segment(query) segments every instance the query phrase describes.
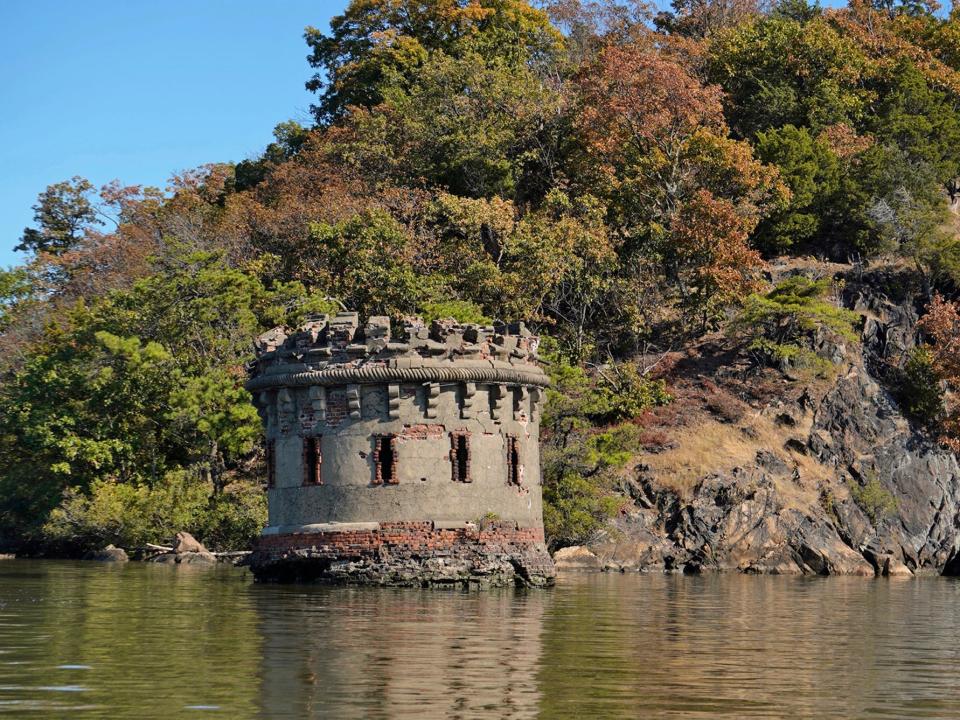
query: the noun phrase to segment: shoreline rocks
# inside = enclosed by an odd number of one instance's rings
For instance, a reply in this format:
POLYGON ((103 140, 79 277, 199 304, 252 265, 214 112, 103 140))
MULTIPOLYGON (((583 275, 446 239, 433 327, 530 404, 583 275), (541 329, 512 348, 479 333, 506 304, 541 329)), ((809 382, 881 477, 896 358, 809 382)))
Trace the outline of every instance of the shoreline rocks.
POLYGON ((129 562, 129 558, 125 550, 111 544, 100 550, 88 553, 83 559, 100 562, 123 563, 129 562))
MULTIPOLYGON (((783 389, 761 401, 754 400, 752 415, 733 428, 741 434, 717 433, 718 441, 754 446, 755 458, 744 452, 734 468, 719 466, 678 490, 649 466, 641 463, 621 484, 622 493, 632 500, 605 536, 584 549, 595 556, 600 569, 648 572, 685 572, 731 571, 743 573, 904 577, 935 574, 960 575, 960 467, 957 457, 910 423, 884 382, 885 375, 914 345, 920 300, 908 291, 893 300, 880 288, 913 286, 901 277, 847 277, 845 304, 864 315, 861 346, 832 346, 822 351, 836 363, 838 375, 814 390, 787 376, 770 382, 783 389), (751 434, 751 422, 765 431, 751 434)), ((726 387, 728 394, 741 395, 748 376, 738 376, 719 345, 712 360, 708 353, 673 377, 676 382, 726 387)), ((556 564, 560 570, 583 569, 594 564, 582 550, 568 549, 556 564)), ((707 413, 693 413, 688 435, 717 425, 707 413)))
POLYGON ((171 552, 161 554, 148 559, 149 562, 172 564, 186 564, 215 565, 218 561, 216 556, 208 550, 188 532, 178 532, 175 537, 171 552))

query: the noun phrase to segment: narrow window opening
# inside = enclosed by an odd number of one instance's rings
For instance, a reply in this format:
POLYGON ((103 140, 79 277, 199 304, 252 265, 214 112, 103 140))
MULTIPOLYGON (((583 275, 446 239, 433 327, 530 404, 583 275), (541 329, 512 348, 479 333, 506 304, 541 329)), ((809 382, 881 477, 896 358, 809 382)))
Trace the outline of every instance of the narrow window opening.
POLYGON ((469 434, 465 432, 455 432, 451 434, 451 459, 453 480, 459 482, 471 482, 470 471, 470 459, 469 434))
POLYGON ((521 473, 519 451, 517 438, 513 436, 507 436, 507 474, 508 484, 517 486, 521 486, 521 473))
POLYGON ((321 436, 304 438, 303 457, 304 485, 322 485, 322 465, 321 436))
POLYGON ((396 436, 389 435, 387 436, 380 436, 375 439, 374 461, 375 467, 375 484, 398 484, 397 463, 396 436))
POLYGON ((276 481, 276 468, 275 445, 275 440, 267 440, 265 447, 265 460, 267 471, 267 487, 271 488, 275 487, 276 481))

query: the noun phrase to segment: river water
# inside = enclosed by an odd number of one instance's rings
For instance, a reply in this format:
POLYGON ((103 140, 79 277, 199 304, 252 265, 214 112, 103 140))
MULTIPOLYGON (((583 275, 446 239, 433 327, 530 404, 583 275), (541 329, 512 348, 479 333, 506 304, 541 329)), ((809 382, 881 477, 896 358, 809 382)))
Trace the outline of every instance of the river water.
POLYGON ((255 585, 247 572, 226 567, 205 568, 15 560, 0 562, 0 716, 47 718, 474 718, 960 717, 960 582, 947 579, 786 578, 782 577, 589 575, 566 576, 550 591, 459 592, 255 585))

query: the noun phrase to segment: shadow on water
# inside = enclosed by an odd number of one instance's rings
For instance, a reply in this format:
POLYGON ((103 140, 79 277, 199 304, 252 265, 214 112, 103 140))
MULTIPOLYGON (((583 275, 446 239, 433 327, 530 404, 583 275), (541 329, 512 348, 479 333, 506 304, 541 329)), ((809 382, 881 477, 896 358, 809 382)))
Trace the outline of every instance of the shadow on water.
POLYGON ((0 563, 0 713, 14 717, 447 718, 915 717, 960 718, 960 583, 944 579, 887 580, 751 577, 573 576, 548 593, 504 591, 481 593, 252 585, 247 574, 233 569, 16 561, 0 563))

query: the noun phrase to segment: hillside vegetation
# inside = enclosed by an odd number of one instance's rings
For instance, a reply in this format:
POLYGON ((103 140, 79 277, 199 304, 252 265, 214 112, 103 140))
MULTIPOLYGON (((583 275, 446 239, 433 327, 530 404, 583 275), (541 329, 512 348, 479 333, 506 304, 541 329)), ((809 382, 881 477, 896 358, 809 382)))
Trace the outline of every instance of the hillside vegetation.
MULTIPOLYGON (((244 548, 265 520, 260 422, 243 386, 253 336, 266 328, 339 306, 376 315, 524 320, 547 338, 544 353, 555 383, 544 416, 544 487, 548 535, 554 548, 595 539, 632 500, 624 481, 641 463, 681 496, 707 473, 748 461, 765 442, 782 444, 777 423, 760 413, 746 435, 734 432, 767 387, 767 399, 794 387, 826 392, 857 344, 868 311, 844 309, 845 281, 881 266, 916 284, 912 301, 925 315, 900 355, 884 355, 883 381, 920 433, 960 450, 960 415, 950 393, 960 386, 960 242, 954 208, 960 193, 960 15, 924 2, 878 0, 827 10, 800 0, 675 0, 669 13, 628 1, 354 0, 328 31, 306 28, 314 123, 281 122, 263 155, 237 163, 215 163, 175 175, 164 189, 114 183, 98 189, 79 176, 47 187, 37 198, 34 224, 18 239, 27 261, 0 274, 0 542, 39 552, 72 554, 110 543, 135 547, 187 529, 215 548, 244 548)), ((886 513, 889 508, 865 475, 852 493, 886 513)), ((797 472, 821 472, 797 452, 797 472)))

